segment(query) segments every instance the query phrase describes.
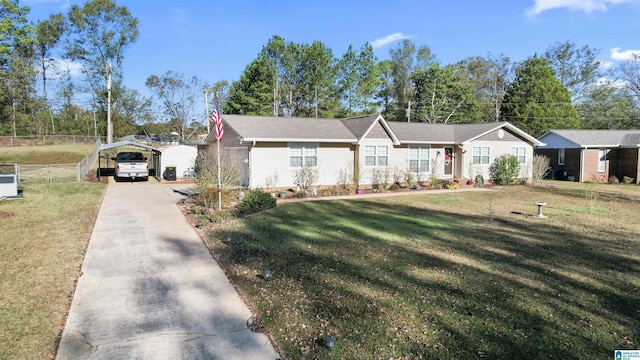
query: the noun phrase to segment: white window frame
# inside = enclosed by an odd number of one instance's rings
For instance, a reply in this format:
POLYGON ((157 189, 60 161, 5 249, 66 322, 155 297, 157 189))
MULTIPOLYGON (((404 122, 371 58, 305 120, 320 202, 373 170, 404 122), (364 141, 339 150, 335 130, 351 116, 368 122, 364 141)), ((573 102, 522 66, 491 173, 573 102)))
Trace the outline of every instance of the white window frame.
POLYGON ((288 144, 289 166, 291 168, 314 167, 318 167, 318 144, 288 144), (292 162, 292 158, 300 158, 300 164, 295 166, 292 162), (312 165, 309 165, 309 161, 313 163, 312 165))
POLYGON ((566 152, 565 148, 559 148, 558 151, 558 165, 565 165, 566 152))
POLYGON ((425 146, 409 145, 408 150, 409 170, 413 173, 428 173, 430 170, 430 146, 425 146), (415 162, 416 167, 412 165, 412 162, 415 162))
POLYGON ((600 172, 606 172, 606 161, 607 149, 598 149, 598 164, 597 171, 600 172))
POLYGON ((365 167, 376 167, 381 166, 385 167, 389 165, 389 146, 385 145, 364 145, 364 161, 365 167), (373 162, 373 164, 370 163, 373 162))
POLYGON ((526 164, 527 155, 527 151, 526 147, 522 146, 513 146, 511 149, 511 155, 517 158, 519 164, 526 164))
POLYGON ((472 149, 472 164, 475 165, 490 165, 491 147, 489 146, 473 146, 472 149), (483 150, 486 150, 486 154, 484 153, 485 151, 483 150), (477 159, 478 161, 475 160, 477 159))

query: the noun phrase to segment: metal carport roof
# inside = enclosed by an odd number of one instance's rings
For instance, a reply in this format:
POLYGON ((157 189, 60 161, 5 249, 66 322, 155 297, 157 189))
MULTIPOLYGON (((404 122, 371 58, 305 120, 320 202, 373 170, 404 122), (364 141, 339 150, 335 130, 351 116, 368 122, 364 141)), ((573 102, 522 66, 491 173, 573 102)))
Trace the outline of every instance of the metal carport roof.
POLYGON ((153 151, 157 151, 159 150, 151 146, 131 141, 120 141, 115 143, 107 144, 101 144, 100 147, 100 151, 107 150, 119 147, 127 146, 131 146, 138 147, 153 151))

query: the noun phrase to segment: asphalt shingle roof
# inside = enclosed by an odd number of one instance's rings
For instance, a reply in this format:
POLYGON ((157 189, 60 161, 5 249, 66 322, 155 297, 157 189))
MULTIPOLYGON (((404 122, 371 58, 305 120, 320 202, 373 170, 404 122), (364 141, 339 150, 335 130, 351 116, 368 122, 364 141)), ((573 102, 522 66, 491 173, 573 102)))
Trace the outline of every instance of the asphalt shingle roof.
POLYGON ((553 130, 553 132, 582 146, 636 146, 640 144, 640 130, 553 130))
MULTIPOLYGON (((376 114, 346 119, 327 119, 238 115, 225 115, 221 116, 229 127, 234 130, 246 141, 317 141, 356 142, 363 138, 380 115, 376 114)), ((386 122, 397 139, 404 143, 429 143, 460 144, 473 139, 486 133, 510 124, 503 122, 498 122, 474 124, 438 124, 394 122, 386 122)))
POLYGON ((507 123, 502 122, 498 122, 474 124, 440 124, 418 123, 394 122, 389 122, 389 125, 398 138, 403 142, 414 142, 451 143, 456 144, 464 142, 502 126, 507 123))
POLYGON ((257 140, 275 140, 280 139, 284 141, 292 139, 303 140, 334 140, 355 142, 357 140, 353 133, 339 120, 335 119, 325 119, 285 117, 251 116, 245 115, 223 115, 222 117, 227 124, 246 140, 250 141, 257 140))

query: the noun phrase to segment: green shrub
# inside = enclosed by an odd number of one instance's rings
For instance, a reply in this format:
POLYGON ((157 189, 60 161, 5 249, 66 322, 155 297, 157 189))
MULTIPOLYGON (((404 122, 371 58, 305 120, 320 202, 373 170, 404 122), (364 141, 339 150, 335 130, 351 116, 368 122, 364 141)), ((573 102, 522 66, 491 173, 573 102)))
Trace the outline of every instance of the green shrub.
POLYGON ((270 193, 259 190, 251 190, 244 196, 238 205, 237 208, 240 213, 245 215, 262 211, 272 208, 276 206, 276 200, 270 193))
POLYGON ((608 179, 608 183, 611 184, 618 184, 620 183, 618 179, 615 175, 611 175, 608 179))
POLYGON ((452 190, 456 190, 460 188, 459 183, 453 182, 448 184, 447 185, 447 189, 452 190))
POLYGON ((209 219, 207 215, 203 214, 201 214, 196 217, 197 227, 201 227, 205 226, 209 223, 209 219))
POLYGON ((517 158, 509 154, 504 154, 499 156, 490 167, 489 171, 492 182, 497 185, 505 185, 512 184, 518 177, 520 169, 520 165, 517 158))
POLYGON ((632 184, 634 182, 634 178, 628 177, 629 176, 624 176, 623 179, 623 183, 626 184, 632 184))
POLYGON ((483 186, 484 184, 484 180, 483 176, 479 174, 475 177, 474 182, 476 185, 477 186, 483 186))

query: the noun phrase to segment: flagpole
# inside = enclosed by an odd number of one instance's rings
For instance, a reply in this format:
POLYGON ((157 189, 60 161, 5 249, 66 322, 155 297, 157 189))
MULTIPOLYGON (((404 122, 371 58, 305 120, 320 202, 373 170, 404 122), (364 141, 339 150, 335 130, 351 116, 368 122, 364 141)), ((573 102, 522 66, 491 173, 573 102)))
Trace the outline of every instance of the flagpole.
MULTIPOLYGON (((221 176, 220 149, 220 145, 221 139, 217 137, 217 164, 218 170, 217 168, 218 186, 218 210, 221 211, 222 207, 221 181, 221 176)), ((217 92, 215 93, 216 99, 216 105, 218 108, 218 94, 217 92)), ((221 114, 218 115, 221 117, 221 114)))

